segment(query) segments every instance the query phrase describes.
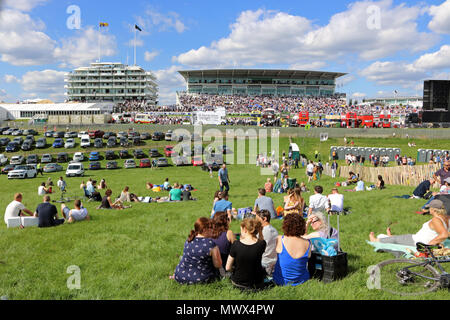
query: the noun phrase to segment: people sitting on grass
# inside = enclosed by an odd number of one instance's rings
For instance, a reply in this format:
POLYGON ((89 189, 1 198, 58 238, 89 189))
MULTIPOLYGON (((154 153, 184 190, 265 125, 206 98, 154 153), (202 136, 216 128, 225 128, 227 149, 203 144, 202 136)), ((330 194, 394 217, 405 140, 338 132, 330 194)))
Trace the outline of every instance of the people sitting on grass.
POLYGON ((301 214, 303 217, 304 202, 304 200, 301 196, 301 192, 300 188, 296 188, 292 189, 289 189, 287 198, 285 199, 284 214, 284 215, 293 214, 301 214))
POLYGON ((8 224, 8 219, 10 218, 23 217, 25 212, 28 216, 33 216, 34 214, 33 212, 26 208, 24 204, 22 203, 23 197, 22 193, 17 193, 14 195, 14 199, 11 203, 10 202, 6 208, 5 212, 4 217, 5 224, 8 224))
POLYGON ((375 242, 397 244, 407 246, 416 246, 416 244, 420 242, 429 245, 437 245, 442 243, 449 237, 450 227, 450 217, 447 213, 444 204, 441 200, 434 200, 429 203, 427 207, 432 215, 432 219, 423 224, 422 228, 415 234, 407 234, 395 236, 392 233, 390 228, 387 228, 387 235, 380 234, 376 238, 374 232, 370 232, 369 238, 371 242, 375 242))
POLYGON ((273 219, 277 218, 277 214, 275 208, 272 198, 266 196, 266 190, 262 188, 258 190, 258 197, 255 201, 253 211, 255 213, 261 210, 266 210, 270 212, 271 216, 272 220, 273 219))
POLYGON ((45 228, 58 226, 64 224, 65 219, 58 219, 57 207, 50 203, 51 200, 49 195, 45 195, 43 198, 43 203, 39 204, 35 210, 34 217, 37 217, 39 220, 39 225, 38 223, 39 228, 45 228))
POLYGON ((357 175, 353 172, 349 172, 349 180, 348 178, 347 183, 348 185, 352 184, 356 184, 358 181, 359 180, 357 175))
POLYGON ((172 190, 171 189, 170 183, 169 182, 169 178, 166 178, 164 183, 163 186, 163 190, 168 191, 172 190))
POLYGON ((217 212, 212 220, 212 238, 215 243, 218 247, 221 255, 223 269, 224 267, 225 269, 227 260, 230 251, 231 245, 237 240, 232 230, 228 229, 231 222, 230 218, 226 212, 217 212))
POLYGON ((382 190, 385 189, 385 183, 382 176, 380 175, 378 175, 376 187, 378 190, 382 190))
POLYGON ((361 179, 359 179, 354 189, 354 190, 358 192, 361 191, 365 191, 365 185, 363 180, 361 179))
POLYGON ((302 236, 306 233, 306 226, 304 218, 299 215, 292 215, 286 215, 283 221, 282 229, 284 234, 283 236, 278 236, 276 249, 277 255, 277 260, 273 274, 273 280, 276 285, 283 286, 289 285, 294 286, 304 283, 311 278, 307 266, 308 260, 311 255, 311 244, 309 240, 305 240, 302 236))
POLYGON ((97 181, 95 180, 93 181, 88 181, 86 189, 86 195, 95 201, 102 201, 102 199, 101 195, 96 189, 96 185, 97 181))
POLYGON ((228 202, 229 195, 228 197, 228 192, 224 191, 218 193, 218 198, 219 200, 214 203, 213 212, 211 218, 214 218, 215 213, 220 212, 222 211, 227 213, 230 217, 231 215, 232 208, 232 204, 229 200, 228 202))
POLYGON ((171 189, 169 193, 170 201, 181 201, 182 192, 181 187, 179 184, 180 183, 175 183, 173 189, 171 189))
POLYGON ((241 232, 240 239, 236 241, 232 244, 226 265, 226 271, 232 272, 231 281, 234 286, 243 290, 255 290, 264 288, 264 281, 266 274, 262 266, 262 257, 266 248, 266 242, 264 241, 261 222, 253 218, 246 218, 241 223, 241 232))
POLYGON ((118 200, 120 200, 121 203, 130 202, 140 202, 138 198, 135 194, 129 192, 129 188, 127 185, 122 192, 118 200))
POLYGON ((105 179, 102 179, 100 182, 98 189, 100 190, 104 190, 108 188, 107 187, 105 179))
POLYGON ((338 239, 338 234, 337 230, 329 226, 325 214, 319 211, 313 211, 306 221, 305 234, 303 237, 305 239, 322 238, 329 239, 338 239), (310 225, 314 232, 307 234, 308 228, 310 225))
POLYGON ((52 193, 48 191, 50 190, 46 188, 46 185, 44 181, 38 188, 38 194, 39 196, 43 196, 47 194, 52 193))
POLYGON ((211 222, 209 218, 202 217, 197 220, 194 225, 194 230, 191 231, 185 244, 182 258, 176 268, 174 275, 170 277, 181 284, 186 284, 209 283, 219 279, 219 270, 222 266, 222 261, 219 248, 211 238, 211 222))
POLYGON ((83 190, 87 188, 87 186, 84 180, 83 180, 80 185, 80 189, 83 190))
POLYGON ((107 189, 105 193, 105 195, 102 199, 101 204, 99 208, 102 209, 111 209, 122 210, 124 209, 123 204, 123 203, 118 200, 114 202, 113 203, 111 199, 112 191, 111 189, 107 189))
POLYGON ((435 184, 436 181, 434 177, 431 178, 420 183, 417 188, 413 191, 413 195, 409 198, 414 199, 420 199, 424 198, 425 194, 430 190, 432 185, 435 184))
POLYGON ((256 212, 256 217, 261 223, 263 228, 262 231, 264 239, 266 243, 266 248, 262 257, 262 265, 266 272, 266 275, 270 277, 272 274, 277 260, 276 243, 277 243, 278 231, 270 224, 271 218, 271 213, 267 210, 260 210, 256 212))
POLYGON ((333 188, 331 194, 327 197, 330 203, 329 210, 327 211, 333 212, 340 213, 344 211, 344 195, 339 193, 338 189, 337 188, 333 188))
POLYGON ((315 186, 314 191, 314 195, 310 196, 309 202, 308 217, 313 211, 317 211, 326 212, 330 207, 328 198, 322 194, 323 192, 323 187, 321 186, 315 186))
POLYGON ((434 176, 433 176, 435 180, 440 182, 441 186, 445 184, 444 183, 445 179, 450 178, 450 161, 444 161, 443 166, 443 168, 435 172, 434 176), (438 179, 439 177, 439 181, 438 179))
POLYGON ((61 210, 68 224, 73 223, 79 221, 87 220, 88 221, 91 219, 88 213, 88 210, 82 206, 81 200, 75 200, 74 203, 74 209, 69 208, 64 204, 61 205, 61 210))
POLYGON ((268 178, 266 183, 265 184, 264 188, 266 192, 267 193, 271 193, 273 190, 273 185, 270 178, 268 178))

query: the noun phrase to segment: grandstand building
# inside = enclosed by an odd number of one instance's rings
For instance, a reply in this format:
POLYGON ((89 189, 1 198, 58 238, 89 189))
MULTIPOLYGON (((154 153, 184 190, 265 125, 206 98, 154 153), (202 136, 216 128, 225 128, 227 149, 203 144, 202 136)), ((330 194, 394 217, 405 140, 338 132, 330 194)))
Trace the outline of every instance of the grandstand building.
POLYGON ((186 93, 192 94, 233 95, 244 95, 253 96, 258 95, 281 96, 331 96, 335 94, 336 84, 336 79, 347 74, 342 73, 315 71, 285 70, 249 69, 223 69, 219 70, 204 70, 178 71, 186 79, 186 93))
POLYGON ((408 105, 418 107, 422 107, 423 105, 423 97, 415 96, 398 96, 396 97, 381 97, 368 99, 364 99, 364 103, 367 103, 381 105, 385 106, 394 105, 399 105, 406 106, 408 105))
POLYGON ((145 101, 150 105, 156 105, 158 97, 158 90, 156 82, 156 77, 150 72, 145 70, 138 66, 130 66, 119 63, 91 63, 90 67, 82 67, 66 74, 65 82, 67 101, 86 102, 107 102, 122 103, 126 101, 145 101))

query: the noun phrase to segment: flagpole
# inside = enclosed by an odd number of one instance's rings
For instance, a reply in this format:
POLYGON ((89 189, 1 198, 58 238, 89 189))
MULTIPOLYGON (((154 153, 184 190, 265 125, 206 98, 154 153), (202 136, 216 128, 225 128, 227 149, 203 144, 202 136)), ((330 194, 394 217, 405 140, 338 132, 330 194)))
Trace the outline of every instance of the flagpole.
POLYGON ((134 44, 134 66, 136 66, 136 44, 137 34, 137 30, 135 26, 134 31, 135 35, 134 44))
POLYGON ((100 22, 99 24, 99 28, 98 32, 99 30, 98 43, 98 61, 100 64, 101 60, 101 52, 100 39, 101 31, 100 22))

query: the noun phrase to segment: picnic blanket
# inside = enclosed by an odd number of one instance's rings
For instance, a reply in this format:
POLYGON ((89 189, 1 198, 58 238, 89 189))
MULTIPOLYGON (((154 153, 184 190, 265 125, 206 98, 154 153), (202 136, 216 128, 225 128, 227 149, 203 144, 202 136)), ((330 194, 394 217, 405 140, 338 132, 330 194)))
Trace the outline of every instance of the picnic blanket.
MULTIPOLYGON (((377 252, 387 252, 391 253, 397 258, 404 257, 402 258, 410 259, 414 257, 414 253, 418 252, 417 251, 416 247, 396 244, 385 243, 375 242, 371 242, 367 240, 366 242, 370 245, 374 247, 374 251, 377 252)), ((443 243, 446 248, 450 248, 450 240, 448 239, 443 243)))

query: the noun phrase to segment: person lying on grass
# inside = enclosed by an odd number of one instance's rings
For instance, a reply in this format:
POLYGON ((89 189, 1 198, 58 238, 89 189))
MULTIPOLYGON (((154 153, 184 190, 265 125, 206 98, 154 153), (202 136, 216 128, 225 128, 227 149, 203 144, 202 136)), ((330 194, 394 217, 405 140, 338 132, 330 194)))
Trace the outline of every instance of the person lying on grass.
POLYGON ((212 230, 211 220, 202 216, 194 223, 194 228, 190 233, 184 245, 183 255, 173 275, 168 278, 176 280, 179 284, 188 284, 209 283, 219 279, 220 275, 219 270, 222 266, 222 261, 219 248, 211 238, 212 234, 212 230))
POLYGON ((70 209, 64 204, 61 205, 61 211, 63 214, 68 224, 78 221, 82 221, 85 220, 89 221, 91 219, 86 208, 83 208, 81 201, 82 200, 75 200, 74 203, 74 209, 70 209))
POLYGON ((441 200, 434 200, 429 203, 428 207, 432 216, 432 219, 425 223, 421 229, 415 234, 408 234, 395 236, 391 234, 391 229, 387 227, 387 235, 380 235, 376 238, 374 232, 370 232, 369 238, 371 242, 375 242, 397 244, 408 246, 415 246, 419 242, 429 245, 437 245, 442 243, 448 238, 450 230, 450 217, 445 209, 444 204, 441 200))

